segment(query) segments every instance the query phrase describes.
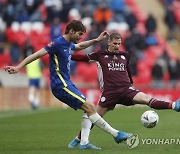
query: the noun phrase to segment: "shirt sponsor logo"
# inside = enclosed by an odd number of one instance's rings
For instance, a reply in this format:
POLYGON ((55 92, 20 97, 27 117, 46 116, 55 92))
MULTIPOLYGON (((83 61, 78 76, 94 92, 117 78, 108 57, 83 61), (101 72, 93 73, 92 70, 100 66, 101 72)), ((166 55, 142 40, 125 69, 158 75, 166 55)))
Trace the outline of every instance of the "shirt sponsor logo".
POLYGON ((109 63, 108 64, 109 71, 125 71, 125 65, 122 63, 117 63, 113 61, 112 61, 109 63))

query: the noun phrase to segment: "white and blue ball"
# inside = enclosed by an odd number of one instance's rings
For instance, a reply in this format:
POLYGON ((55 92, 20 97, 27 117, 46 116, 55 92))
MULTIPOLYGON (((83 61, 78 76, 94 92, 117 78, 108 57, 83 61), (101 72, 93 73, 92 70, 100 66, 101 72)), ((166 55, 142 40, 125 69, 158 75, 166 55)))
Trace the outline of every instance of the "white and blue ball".
POLYGON ((152 128, 156 126, 159 121, 159 117, 157 113, 155 111, 149 110, 147 111, 146 111, 142 114, 141 119, 141 121, 144 127, 148 128, 152 128))

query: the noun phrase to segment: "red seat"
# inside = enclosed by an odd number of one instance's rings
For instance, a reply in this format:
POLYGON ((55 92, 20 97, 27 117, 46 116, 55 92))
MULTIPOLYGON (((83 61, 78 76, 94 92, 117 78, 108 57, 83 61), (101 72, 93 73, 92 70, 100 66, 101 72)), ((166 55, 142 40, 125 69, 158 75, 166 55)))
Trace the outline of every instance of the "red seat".
POLYGON ((89 83, 93 82, 97 82, 98 75, 97 71, 97 67, 95 63, 87 63, 89 64, 85 63, 78 63, 77 68, 77 76, 81 76, 84 82, 89 82, 89 83))
POLYGON ((4 54, 0 54, 0 68, 1 68, 10 64, 11 60, 9 53, 9 51, 5 51, 5 53, 4 54))
POLYGON ((137 5, 135 1, 133 0, 125 0, 125 2, 128 6, 135 7, 137 5))
POLYGON ((180 10, 179 9, 175 9, 177 10, 174 10, 174 15, 175 13, 176 20, 179 26, 180 24, 180 10))
POLYGON ((42 57, 41 58, 42 61, 44 65, 49 66, 49 55, 48 54, 42 57))

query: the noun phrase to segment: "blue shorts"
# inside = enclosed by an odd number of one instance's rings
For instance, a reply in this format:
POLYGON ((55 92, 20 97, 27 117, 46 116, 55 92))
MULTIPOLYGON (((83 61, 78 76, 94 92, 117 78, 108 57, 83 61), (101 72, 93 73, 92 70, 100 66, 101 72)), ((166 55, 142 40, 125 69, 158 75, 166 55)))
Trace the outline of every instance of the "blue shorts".
POLYGON ((72 86, 65 87, 61 89, 55 88, 52 89, 52 92, 55 97, 59 100, 66 104, 75 110, 79 109, 86 100, 86 98, 76 87, 72 85, 72 86))
POLYGON ((38 78, 36 79, 29 79, 29 86, 33 86, 37 88, 41 87, 40 86, 40 79, 38 78))

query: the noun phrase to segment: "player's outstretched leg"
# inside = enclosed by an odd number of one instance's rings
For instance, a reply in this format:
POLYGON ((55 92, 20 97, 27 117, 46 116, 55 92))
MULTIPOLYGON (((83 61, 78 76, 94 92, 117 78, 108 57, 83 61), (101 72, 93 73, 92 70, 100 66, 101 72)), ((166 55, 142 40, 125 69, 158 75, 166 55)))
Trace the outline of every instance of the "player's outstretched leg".
POLYGON ((77 138, 79 137, 74 138, 70 143, 69 142, 68 148, 73 148, 77 147, 77 146, 80 142, 81 141, 77 138))
POLYGON ((175 101, 172 105, 173 109, 178 112, 180 112, 180 97, 179 99, 175 101))
POLYGON ((84 103, 81 107, 81 109, 84 109, 85 113, 86 111, 89 119, 92 123, 93 124, 100 128, 106 132, 110 134, 114 137, 114 139, 117 143, 121 143, 119 142, 126 140, 134 134, 130 134, 119 131, 116 129, 115 129, 108 124, 95 110, 94 106, 92 106, 92 105, 88 103, 84 103))
POLYGON ((82 121, 81 123, 82 125, 81 130, 77 137, 73 139, 74 140, 70 142, 68 146, 68 148, 73 148, 77 147, 78 144, 80 144, 79 149, 94 149, 92 150, 102 149, 100 148, 95 146, 89 143, 89 137, 90 131, 92 127, 92 124, 88 117, 86 113, 84 113, 82 117, 82 121))
POLYGON ((114 139, 118 144, 123 141, 124 141, 133 136, 133 134, 129 133, 124 133, 126 132, 119 131, 117 136, 115 137, 114 138, 114 139))

